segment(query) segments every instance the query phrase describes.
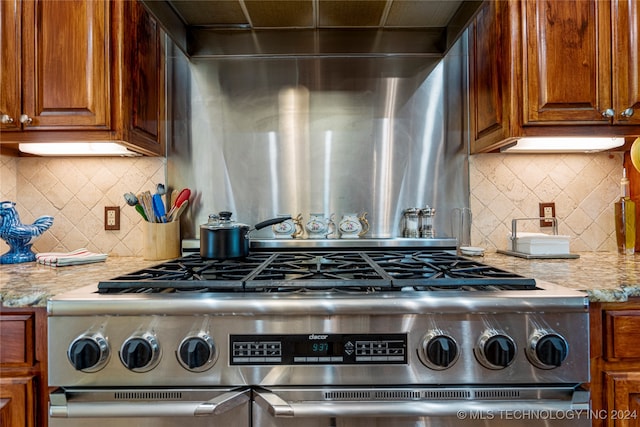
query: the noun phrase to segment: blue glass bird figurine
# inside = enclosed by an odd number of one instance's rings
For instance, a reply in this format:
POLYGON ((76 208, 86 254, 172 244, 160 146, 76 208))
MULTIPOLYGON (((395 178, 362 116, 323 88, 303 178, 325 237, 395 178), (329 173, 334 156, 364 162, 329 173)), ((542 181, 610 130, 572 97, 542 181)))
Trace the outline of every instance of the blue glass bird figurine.
POLYGON ((35 261, 35 254, 31 251, 31 247, 34 241, 48 229, 53 225, 53 217, 49 216, 43 216, 39 218, 31 225, 25 225, 21 223, 19 216, 15 208, 16 202, 4 201, 0 203, 0 238, 6 241, 11 249, 0 257, 0 264, 11 264, 35 261))

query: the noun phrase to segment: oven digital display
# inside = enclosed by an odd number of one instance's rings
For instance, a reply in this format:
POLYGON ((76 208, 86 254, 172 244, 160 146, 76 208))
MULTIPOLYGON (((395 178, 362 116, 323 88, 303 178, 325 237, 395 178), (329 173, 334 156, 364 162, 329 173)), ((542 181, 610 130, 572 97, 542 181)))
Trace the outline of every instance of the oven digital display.
POLYGON ((296 334, 294 335, 230 335, 230 365, 300 365, 335 364, 407 364, 407 334, 296 334))
POLYGON ((294 342, 294 354, 299 357, 329 356, 340 356, 343 352, 343 346, 338 342, 294 342))

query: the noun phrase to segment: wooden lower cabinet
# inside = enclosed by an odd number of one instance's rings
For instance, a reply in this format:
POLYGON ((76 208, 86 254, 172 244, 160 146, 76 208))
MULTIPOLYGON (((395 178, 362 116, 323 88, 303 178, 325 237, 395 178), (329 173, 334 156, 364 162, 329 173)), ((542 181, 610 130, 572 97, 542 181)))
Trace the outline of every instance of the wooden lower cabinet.
POLYGON ((591 328, 591 380, 590 387, 592 398, 592 426, 597 427, 640 427, 640 298, 632 298, 629 302, 619 303, 592 303, 590 308, 591 328))
POLYGON ((34 405, 36 400, 34 395, 36 379, 35 377, 12 377, 4 378, 0 378, 0 398, 6 401, 6 420, 7 424, 1 425, 9 427, 30 426, 36 427, 34 405))
POLYGON ((627 371, 619 372, 603 372, 607 401, 607 408, 614 408, 602 413, 602 416, 610 416, 612 419, 608 425, 631 427, 632 426, 640 426, 640 372, 627 371))
POLYGON ((48 401, 47 368, 47 334, 46 311, 45 307, 31 308, 10 308, 0 307, 0 427, 47 427, 48 401))

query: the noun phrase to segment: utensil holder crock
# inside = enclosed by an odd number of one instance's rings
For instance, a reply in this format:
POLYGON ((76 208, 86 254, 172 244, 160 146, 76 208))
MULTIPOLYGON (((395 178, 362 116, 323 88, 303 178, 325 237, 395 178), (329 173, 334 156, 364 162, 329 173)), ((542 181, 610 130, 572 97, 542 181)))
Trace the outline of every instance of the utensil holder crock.
POLYGON ((181 256, 180 245, 180 221, 174 221, 166 223, 155 223, 145 222, 143 225, 143 258, 146 260, 163 260, 177 258, 181 256))

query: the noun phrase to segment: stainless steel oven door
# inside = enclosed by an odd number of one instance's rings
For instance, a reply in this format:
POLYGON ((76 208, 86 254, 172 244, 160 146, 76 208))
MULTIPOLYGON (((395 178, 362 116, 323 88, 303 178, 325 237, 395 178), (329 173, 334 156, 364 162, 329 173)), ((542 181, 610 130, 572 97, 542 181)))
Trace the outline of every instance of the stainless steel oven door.
POLYGON ((589 410, 589 392, 568 387, 535 388, 491 387, 386 388, 278 388, 254 390, 253 415, 253 426, 266 427, 366 427, 441 427, 501 426, 506 427, 524 426, 586 427, 591 425, 589 410))
POLYGON ((49 427, 120 427, 124 426, 151 427, 185 427, 250 427, 250 400, 251 392, 249 388, 237 389, 226 388, 206 389, 149 389, 116 388, 112 389, 59 389, 50 394, 49 427))

